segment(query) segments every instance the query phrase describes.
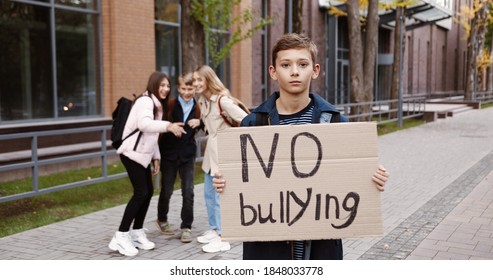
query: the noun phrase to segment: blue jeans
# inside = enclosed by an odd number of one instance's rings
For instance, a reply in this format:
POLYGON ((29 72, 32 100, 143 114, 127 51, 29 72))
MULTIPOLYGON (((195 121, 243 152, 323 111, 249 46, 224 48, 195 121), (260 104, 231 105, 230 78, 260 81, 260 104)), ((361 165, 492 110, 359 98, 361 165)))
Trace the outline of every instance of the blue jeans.
POLYGON ((211 229, 215 229, 218 234, 221 234, 221 226, 220 205, 220 199, 219 192, 218 194, 212 184, 212 180, 214 177, 210 175, 210 172, 204 175, 204 196, 207 210, 208 218, 208 222, 211 229))

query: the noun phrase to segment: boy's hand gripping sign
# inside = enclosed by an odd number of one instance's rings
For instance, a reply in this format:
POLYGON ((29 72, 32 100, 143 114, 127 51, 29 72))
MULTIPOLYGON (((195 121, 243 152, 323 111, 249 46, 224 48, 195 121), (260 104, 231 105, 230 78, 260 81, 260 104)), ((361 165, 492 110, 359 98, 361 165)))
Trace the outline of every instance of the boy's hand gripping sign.
POLYGON ((375 123, 337 123, 327 124, 295 125, 231 128, 218 133, 219 168, 227 182, 221 197, 222 239, 227 240, 250 241, 331 239, 353 237, 378 236, 383 234, 380 204, 380 194, 371 178, 378 168, 377 136, 375 123))

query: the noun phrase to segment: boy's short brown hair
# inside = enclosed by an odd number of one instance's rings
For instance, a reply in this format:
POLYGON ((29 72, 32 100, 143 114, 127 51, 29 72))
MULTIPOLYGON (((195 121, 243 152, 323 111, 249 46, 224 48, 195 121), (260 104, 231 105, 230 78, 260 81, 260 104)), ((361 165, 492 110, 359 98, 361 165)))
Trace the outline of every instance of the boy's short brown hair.
POLYGON ((277 53, 284 50, 295 49, 307 49, 310 51, 313 63, 315 64, 315 59, 317 55, 318 51, 316 46, 311 40, 311 39, 303 34, 292 33, 288 33, 281 36, 277 41, 272 50, 272 64, 275 68, 276 57, 277 59, 277 53))
POLYGON ((193 72, 186 72, 188 73, 184 73, 178 77, 178 84, 181 85, 185 85, 189 86, 193 85, 193 72))

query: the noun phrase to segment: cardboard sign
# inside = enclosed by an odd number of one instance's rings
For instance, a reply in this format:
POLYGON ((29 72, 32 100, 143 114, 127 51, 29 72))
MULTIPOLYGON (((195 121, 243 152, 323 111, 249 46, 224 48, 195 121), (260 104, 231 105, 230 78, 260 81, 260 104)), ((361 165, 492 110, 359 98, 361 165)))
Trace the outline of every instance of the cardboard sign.
POLYGON ((226 180, 226 186, 221 196, 222 239, 227 240, 248 241, 332 239, 350 237, 379 236, 383 235, 383 230, 380 206, 380 195, 371 178, 378 167, 377 136, 375 123, 336 123, 326 124, 294 125, 230 128, 218 133, 218 151, 220 171, 226 180))

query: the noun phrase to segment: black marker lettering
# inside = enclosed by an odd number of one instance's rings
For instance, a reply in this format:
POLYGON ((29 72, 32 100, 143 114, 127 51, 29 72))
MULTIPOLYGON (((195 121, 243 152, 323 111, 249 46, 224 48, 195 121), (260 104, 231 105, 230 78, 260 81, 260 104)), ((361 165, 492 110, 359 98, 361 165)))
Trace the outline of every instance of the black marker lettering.
MULTIPOLYGON (((304 202, 296 196, 295 192, 290 192, 291 195, 295 201, 300 207, 301 205, 301 209, 295 217, 293 221, 289 222, 288 226, 291 226, 301 218, 306 210, 310 202, 312 190, 312 188, 307 188, 307 195, 306 202, 304 202)), ((288 212, 291 210, 287 209, 288 212)))
POLYGON ((315 175, 318 170, 319 169, 323 153, 322 150, 322 146, 320 140, 314 135, 310 133, 306 132, 303 132, 296 135, 292 138, 291 145, 291 162, 293 173, 297 178, 306 178, 315 175), (312 171, 308 173, 304 173, 299 171, 296 165, 295 160, 295 149, 296 141, 299 136, 304 136, 309 138, 315 141, 318 151, 318 156, 316 164, 312 171))
POLYGON ((243 194, 241 193, 239 194, 240 198, 240 203, 241 215, 240 213, 241 219, 241 225, 243 226, 247 226, 251 225, 255 223, 257 219, 257 215, 256 211, 254 207, 250 205, 246 205, 245 207, 244 203, 243 194), (245 214, 244 210, 246 209, 250 209, 252 213, 252 218, 249 222, 245 222, 245 214))
POLYGON ((347 221, 343 224, 339 226, 334 226, 336 225, 332 224, 333 227, 337 229, 345 228, 352 224, 357 214, 358 205, 359 205, 360 198, 359 194, 358 194, 354 192, 349 192, 343 202, 343 207, 346 211, 350 211, 351 212, 349 217, 347 221), (351 198, 355 201, 352 207, 347 207, 347 203, 350 197, 351 198))
POLYGON ((268 167, 266 166, 262 157, 260 154, 258 149, 250 134, 241 134, 240 137, 241 152, 242 162, 242 178, 243 182, 248 182, 249 180, 248 168, 247 149, 247 140, 249 140, 256 155, 267 178, 270 178, 273 168, 274 160, 278 142, 279 138, 279 134, 275 132, 274 136, 269 157, 268 167))

